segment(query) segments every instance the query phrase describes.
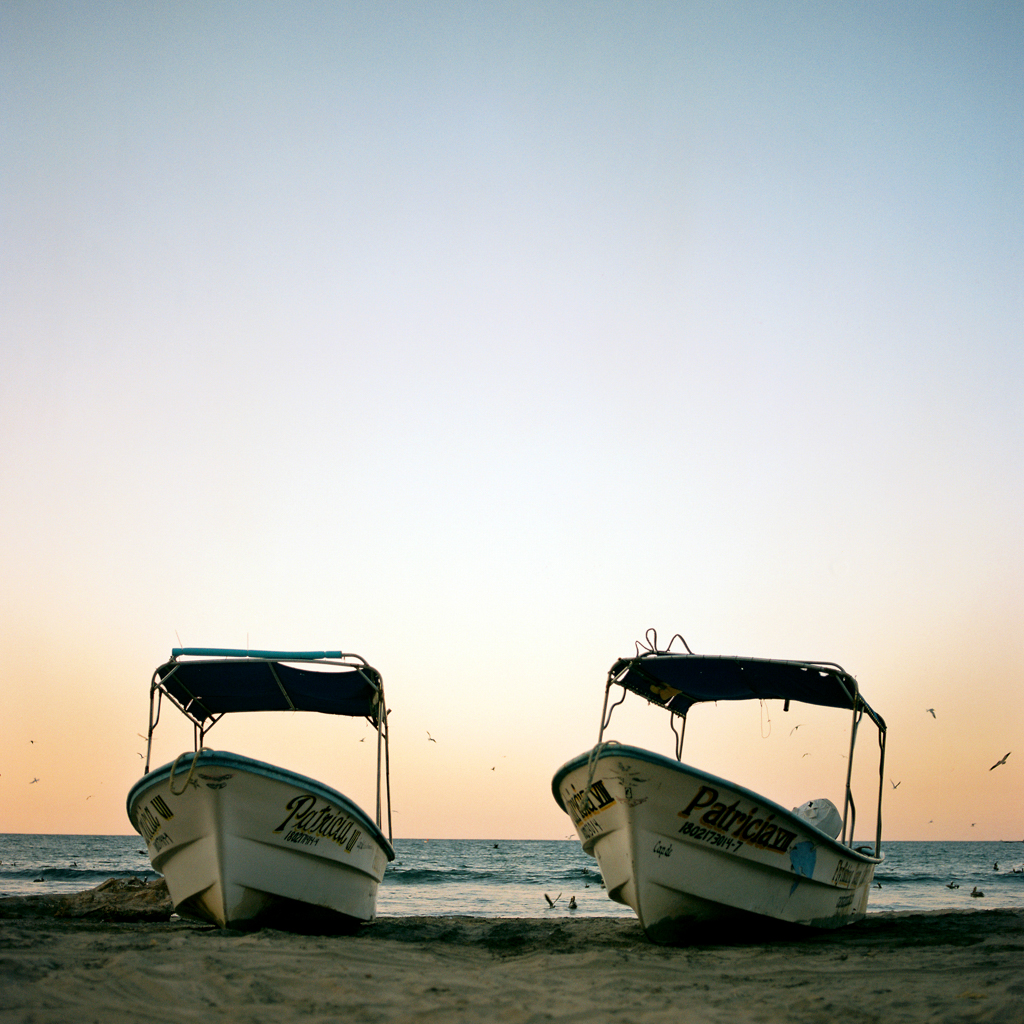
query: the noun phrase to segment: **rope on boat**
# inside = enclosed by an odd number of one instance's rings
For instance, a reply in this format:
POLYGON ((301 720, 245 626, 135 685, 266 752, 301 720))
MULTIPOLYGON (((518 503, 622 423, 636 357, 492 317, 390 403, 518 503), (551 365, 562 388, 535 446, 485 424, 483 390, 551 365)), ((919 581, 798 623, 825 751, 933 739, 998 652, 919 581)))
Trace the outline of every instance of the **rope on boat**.
POLYGON ((619 745, 617 740, 603 741, 603 733, 610 723, 611 716, 615 708, 625 700, 626 694, 625 687, 618 700, 609 707, 608 705, 611 686, 613 680, 612 671, 609 671, 601 714, 601 722, 597 744, 592 749, 588 758, 588 772, 586 785, 583 792, 583 808, 588 804, 598 760, 602 751, 610 745, 619 745))
POLYGON ((675 721, 676 716, 672 715, 669 720, 670 727, 675 738, 675 756, 677 762, 681 762, 683 744, 685 733, 687 718, 686 714, 681 716, 682 724, 681 728, 677 733, 675 721))
POLYGON ((659 649, 656 629, 650 626, 645 633, 645 641, 635 641, 637 657, 641 657, 641 647, 648 654, 665 654, 671 652, 672 645, 676 639, 680 640, 687 653, 692 655, 693 653, 683 636, 679 633, 675 633, 664 650, 659 649))
POLYGON ((186 756, 187 751, 178 755, 172 765, 169 777, 169 788, 172 795, 178 796, 184 793, 192 778, 198 758, 204 748, 200 747, 195 751, 189 771, 181 790, 175 790, 173 782, 177 767, 181 758, 186 756))
POLYGON ((588 772, 586 784, 583 793, 582 802, 580 806, 584 816, 586 816, 586 809, 589 804, 591 790, 598 759, 602 750, 611 745, 617 744, 615 740, 608 741, 599 741, 597 745, 591 750, 588 760, 588 772))

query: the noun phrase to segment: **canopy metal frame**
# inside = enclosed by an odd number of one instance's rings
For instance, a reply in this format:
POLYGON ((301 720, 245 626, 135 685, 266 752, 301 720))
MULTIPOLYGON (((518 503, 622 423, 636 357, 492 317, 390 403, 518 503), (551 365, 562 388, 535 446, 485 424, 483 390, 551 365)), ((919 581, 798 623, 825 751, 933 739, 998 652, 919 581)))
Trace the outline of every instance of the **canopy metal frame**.
POLYGON ((202 694, 192 694, 177 676, 182 666, 236 664, 240 662, 266 665, 287 707, 245 707, 245 711, 312 710, 299 707, 281 677, 277 666, 286 665, 296 668, 316 665, 312 671, 325 678, 341 674, 347 679, 354 672, 367 684, 372 694, 369 714, 334 711, 322 712, 363 718, 376 730, 377 748, 376 798, 376 825, 381 829, 385 803, 388 840, 392 839, 388 718, 381 674, 359 655, 340 651, 313 651, 297 652, 180 647, 172 649, 170 660, 155 669, 150 686, 149 719, 144 773, 149 774, 154 732, 160 720, 163 698, 167 697, 193 726, 194 752, 202 751, 207 734, 226 714, 239 712, 235 710, 212 710, 204 703, 202 694), (184 703, 170 688, 172 681, 191 699, 184 703))
POLYGON ((835 663, 814 661, 790 661, 698 655, 693 653, 680 634, 675 634, 665 650, 658 649, 656 632, 651 628, 646 635, 647 643, 637 642, 637 656, 616 661, 608 672, 596 751, 601 747, 614 710, 625 700, 626 692, 632 692, 670 712, 670 725, 674 737, 675 759, 681 763, 687 714, 694 704, 720 700, 759 699, 782 699, 787 712, 791 701, 814 704, 819 702, 795 696, 749 693, 739 696, 725 692, 716 697, 684 695, 684 704, 678 707, 668 706, 669 701, 683 692, 675 689, 672 696, 662 701, 653 698, 649 687, 653 684, 664 691, 665 685, 654 666, 662 659, 661 668, 666 664, 665 659, 689 661, 688 669, 702 663, 710 667, 720 667, 722 663, 730 663, 754 675, 760 670, 767 672, 807 671, 819 673, 838 685, 848 704, 835 704, 833 699, 821 702, 820 706, 846 707, 852 715, 845 787, 841 843, 853 847, 856 816, 856 807, 852 790, 853 764, 858 728, 865 714, 878 728, 879 756, 876 834, 874 856, 881 856, 882 812, 886 731, 884 720, 862 699, 856 679, 835 663), (623 694, 608 706, 613 685, 622 686, 623 694), (682 641, 687 653, 669 651, 676 638, 682 641), (677 730, 676 720, 681 718, 681 725, 677 730))

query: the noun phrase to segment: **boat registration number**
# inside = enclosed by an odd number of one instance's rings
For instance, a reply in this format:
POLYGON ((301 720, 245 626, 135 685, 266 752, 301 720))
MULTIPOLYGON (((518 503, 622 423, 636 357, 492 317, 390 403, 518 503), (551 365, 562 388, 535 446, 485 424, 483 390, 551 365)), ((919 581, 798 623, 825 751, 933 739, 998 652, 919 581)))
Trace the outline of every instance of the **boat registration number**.
POLYGON ((682 834, 696 841, 706 843, 730 851, 737 849, 743 845, 742 841, 732 838, 727 835, 691 822, 686 822, 679 831, 682 834))

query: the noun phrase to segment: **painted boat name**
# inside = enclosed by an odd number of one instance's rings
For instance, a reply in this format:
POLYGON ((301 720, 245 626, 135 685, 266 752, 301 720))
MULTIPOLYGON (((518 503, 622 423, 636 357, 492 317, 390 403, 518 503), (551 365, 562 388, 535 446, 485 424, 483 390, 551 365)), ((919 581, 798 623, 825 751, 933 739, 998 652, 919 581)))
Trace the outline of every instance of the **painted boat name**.
POLYGON ((157 795, 137 812, 134 824, 137 830, 147 842, 151 842, 163 826, 160 818, 168 820, 174 817, 173 813, 162 796, 157 795))
MULTIPOLYGON (((740 841, 771 852, 784 853, 796 837, 796 833, 772 823, 774 815, 760 818, 755 817, 758 811, 756 805, 748 810, 739 809, 739 799, 728 805, 718 800, 718 789, 703 784, 694 797, 683 811, 679 812, 678 817, 688 818, 692 812, 707 809, 699 820, 701 824, 713 830, 724 838, 727 833, 740 841)), ((690 834, 694 832, 694 823, 687 822, 679 829, 679 833, 690 834)), ((694 836, 708 842, 705 836, 694 836)), ((727 848, 732 849, 731 843, 727 848)))
POLYGON ((579 825, 588 818, 614 803, 614 799, 608 792, 602 780, 595 780, 587 789, 574 793, 565 799, 566 807, 574 824, 579 825))
POLYGON ((832 885, 850 888, 855 888, 859 886, 867 873, 868 867, 862 864, 851 864, 843 860, 839 860, 835 869, 832 879, 832 885))
POLYGON ((292 798, 285 806, 290 813, 279 826, 273 830, 275 834, 280 834, 290 826, 288 833, 283 837, 285 841, 306 845, 318 845, 320 838, 327 838, 351 853, 361 834, 352 819, 337 811, 329 804, 320 804, 315 796, 309 794, 292 798))

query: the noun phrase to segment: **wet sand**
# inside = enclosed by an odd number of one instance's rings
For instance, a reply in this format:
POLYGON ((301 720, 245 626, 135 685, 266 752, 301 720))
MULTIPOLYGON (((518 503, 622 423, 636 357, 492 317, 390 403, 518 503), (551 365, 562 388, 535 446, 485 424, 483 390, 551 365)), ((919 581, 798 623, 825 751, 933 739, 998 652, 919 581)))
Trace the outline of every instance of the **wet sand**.
POLYGON ((109 883, 74 897, 30 897, 0 900, 0 1019, 4 1022, 246 1022, 569 1022, 830 1022, 883 1024, 988 1021, 1009 1024, 1024 1022, 1024 911, 1004 910, 917 914, 873 914, 855 926, 783 941, 661 947, 649 943, 636 923, 626 919, 570 917, 519 918, 419 917, 382 919, 350 936, 301 935, 267 929, 252 933, 228 932, 201 923, 168 919, 169 906, 160 887, 109 883))

